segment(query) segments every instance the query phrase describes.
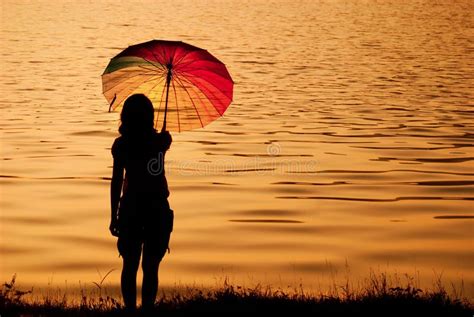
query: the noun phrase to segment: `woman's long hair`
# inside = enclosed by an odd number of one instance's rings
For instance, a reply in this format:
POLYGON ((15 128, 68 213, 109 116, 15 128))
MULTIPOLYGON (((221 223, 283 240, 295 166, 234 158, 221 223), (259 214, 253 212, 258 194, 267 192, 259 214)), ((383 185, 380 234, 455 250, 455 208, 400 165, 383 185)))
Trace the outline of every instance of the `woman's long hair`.
POLYGON ((149 98, 142 94, 135 94, 129 97, 128 97, 123 106, 121 113, 121 124, 119 128, 119 131, 122 136, 131 137, 139 137, 151 134, 153 132, 157 132, 154 128, 154 110, 153 105, 149 98))

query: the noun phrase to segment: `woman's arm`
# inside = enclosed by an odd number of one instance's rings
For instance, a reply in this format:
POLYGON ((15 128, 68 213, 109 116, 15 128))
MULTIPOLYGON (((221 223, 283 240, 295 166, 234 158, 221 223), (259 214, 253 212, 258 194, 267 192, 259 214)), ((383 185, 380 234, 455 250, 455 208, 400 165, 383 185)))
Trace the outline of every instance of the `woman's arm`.
POLYGON ((170 133, 168 131, 164 131, 160 133, 162 134, 161 135, 163 144, 163 150, 166 151, 170 148, 172 142, 172 138, 170 133))
POLYGON ((114 159, 113 170, 110 192, 111 202, 111 222, 109 228, 113 236, 118 236, 118 218, 117 216, 120 197, 122 189, 124 169, 122 165, 117 159, 114 159))

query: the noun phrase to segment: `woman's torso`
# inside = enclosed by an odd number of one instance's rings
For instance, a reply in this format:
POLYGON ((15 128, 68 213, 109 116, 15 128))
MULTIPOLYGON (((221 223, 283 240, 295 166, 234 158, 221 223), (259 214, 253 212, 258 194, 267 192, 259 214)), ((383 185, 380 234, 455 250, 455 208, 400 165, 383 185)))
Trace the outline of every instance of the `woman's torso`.
POLYGON ((113 149, 114 157, 118 157, 125 169, 125 177, 123 191, 123 196, 134 195, 147 196, 166 199, 169 195, 168 184, 165 176, 164 163, 164 158, 166 151, 170 146, 169 142, 164 135, 157 133, 153 133, 149 135, 140 137, 129 137, 121 136, 114 141, 113 149))

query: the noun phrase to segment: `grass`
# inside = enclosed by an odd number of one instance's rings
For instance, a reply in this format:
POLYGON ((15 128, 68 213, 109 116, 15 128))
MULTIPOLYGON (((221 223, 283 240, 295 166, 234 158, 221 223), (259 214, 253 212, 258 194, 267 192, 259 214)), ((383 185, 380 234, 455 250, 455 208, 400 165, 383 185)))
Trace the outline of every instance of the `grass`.
MULTIPOLYGON (((415 279, 407 275, 402 278, 396 276, 389 276, 385 273, 371 273, 362 286, 355 289, 348 280, 342 285, 334 285, 328 292, 313 294, 304 291, 302 285, 299 290, 286 291, 258 285, 251 288, 231 285, 226 280, 220 288, 205 291, 195 288, 188 288, 186 291, 164 296, 156 302, 156 311, 145 316, 172 316, 190 313, 207 313, 211 312, 244 313, 258 312, 268 314, 290 314, 294 316, 439 316, 473 316, 473 306, 466 298, 462 298, 462 292, 456 291, 454 287, 452 294, 448 294, 439 277, 432 290, 422 290, 416 286, 415 279)), ((102 294, 102 284, 106 276, 97 285, 99 292, 92 296, 88 296, 83 293, 79 302, 71 302, 64 293, 62 297, 45 296, 41 299, 27 300, 26 296, 31 295, 32 290, 25 291, 17 289, 15 275, 10 282, 4 283, 0 295, 0 317, 15 316, 136 316, 141 316, 140 311, 135 314, 127 313, 119 300, 102 294)))

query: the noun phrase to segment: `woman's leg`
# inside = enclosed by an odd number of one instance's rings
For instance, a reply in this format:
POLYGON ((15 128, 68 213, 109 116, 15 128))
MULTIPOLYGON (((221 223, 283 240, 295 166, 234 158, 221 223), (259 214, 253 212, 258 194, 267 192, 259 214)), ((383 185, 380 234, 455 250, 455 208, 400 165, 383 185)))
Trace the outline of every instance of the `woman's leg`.
POLYGON ((158 275, 160 263, 164 256, 168 247, 170 236, 170 232, 167 228, 168 218, 166 218, 167 214, 161 211, 162 208, 167 211, 169 210, 169 206, 167 200, 164 201, 160 200, 156 201, 152 200, 149 205, 151 209, 150 215, 154 215, 145 224, 145 235, 143 247, 143 251, 142 268, 143 272, 142 295, 142 306, 144 310, 153 310, 157 294, 159 281, 158 275))
POLYGON ((136 278, 139 265, 141 249, 140 252, 128 252, 125 256, 122 252, 123 260, 123 267, 121 277, 121 288, 122 294, 126 309, 132 310, 136 310, 136 278))
POLYGON ((158 287, 158 274, 159 266, 162 256, 151 255, 144 251, 147 249, 144 249, 142 264, 143 275, 142 292, 142 307, 146 310, 150 310, 154 308, 158 287))

